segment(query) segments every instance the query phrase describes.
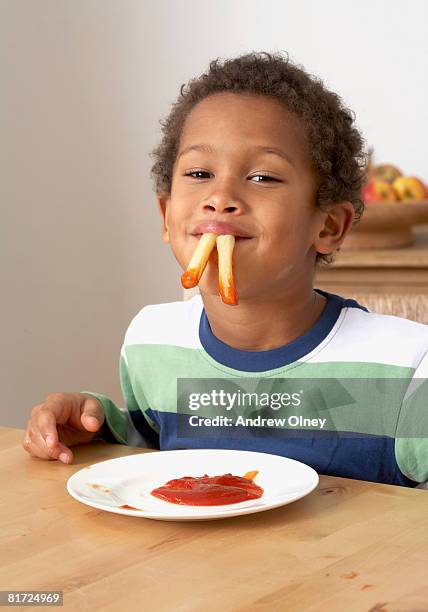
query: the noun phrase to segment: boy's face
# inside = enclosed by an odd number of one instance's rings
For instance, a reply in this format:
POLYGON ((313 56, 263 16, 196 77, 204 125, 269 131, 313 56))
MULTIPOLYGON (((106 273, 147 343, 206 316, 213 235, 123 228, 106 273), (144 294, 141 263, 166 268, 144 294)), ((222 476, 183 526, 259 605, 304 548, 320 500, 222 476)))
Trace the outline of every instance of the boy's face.
MULTIPOLYGON (((318 236, 324 225, 326 214, 315 207, 316 181, 311 169, 304 132, 298 118, 284 109, 280 102, 269 97, 246 94, 220 93, 206 98, 193 109, 185 122, 174 167, 171 192, 168 197, 157 196, 164 223, 163 240, 170 243, 174 254, 182 269, 186 269, 200 236, 194 235, 196 226, 205 221, 228 222, 234 230, 226 233, 243 234, 251 238, 236 238, 233 260, 235 280, 240 299, 260 297, 278 296, 278 292, 290 291, 290 282, 305 285, 312 281, 318 236), (265 150, 277 149, 283 155, 265 150)), ((218 294, 217 252, 214 248, 199 285, 201 293, 218 294)))

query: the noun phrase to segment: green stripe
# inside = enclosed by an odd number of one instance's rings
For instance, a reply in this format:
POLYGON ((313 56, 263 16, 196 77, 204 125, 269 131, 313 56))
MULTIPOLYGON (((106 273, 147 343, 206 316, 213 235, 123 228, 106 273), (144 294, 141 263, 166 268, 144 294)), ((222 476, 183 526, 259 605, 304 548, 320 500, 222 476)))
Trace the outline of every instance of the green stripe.
POLYGON ((158 411, 175 412, 177 407, 177 379, 184 378, 267 378, 297 378, 374 379, 410 379, 413 373, 413 368, 362 362, 338 362, 316 363, 295 362, 284 367, 264 372, 244 372, 223 366, 211 360, 204 350, 164 345, 130 345, 125 349, 129 365, 129 375, 136 400, 144 407, 148 406, 158 411), (144 384, 144 393, 140 385, 144 384))
POLYGON ((420 383, 416 390, 404 400, 400 415, 396 434, 395 449, 396 459, 400 469, 404 474, 410 478, 419 482, 424 482, 428 480, 428 379, 421 379, 418 381, 414 381, 420 383))

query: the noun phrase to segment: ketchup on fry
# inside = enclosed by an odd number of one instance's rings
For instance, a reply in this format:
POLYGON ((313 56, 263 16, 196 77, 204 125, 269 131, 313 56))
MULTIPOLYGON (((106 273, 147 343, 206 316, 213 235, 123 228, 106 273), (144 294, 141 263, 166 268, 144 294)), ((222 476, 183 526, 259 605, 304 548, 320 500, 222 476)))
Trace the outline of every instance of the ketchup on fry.
MULTIPOLYGON (((255 484, 251 478, 236 476, 229 473, 217 476, 211 476, 206 475, 199 477, 193 477, 187 476, 177 479, 170 480, 165 484, 151 491, 151 495, 168 502, 182 505, 203 506, 208 506, 232 504, 259 498, 263 495, 263 489, 259 486, 255 484)), ((257 471, 249 473, 256 475, 257 471)))

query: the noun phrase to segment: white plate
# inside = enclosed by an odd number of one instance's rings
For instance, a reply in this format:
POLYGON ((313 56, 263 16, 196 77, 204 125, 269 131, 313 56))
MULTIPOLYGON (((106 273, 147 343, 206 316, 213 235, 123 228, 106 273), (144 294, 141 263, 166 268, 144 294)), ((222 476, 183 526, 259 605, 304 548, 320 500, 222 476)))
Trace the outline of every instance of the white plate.
POLYGON ((248 451, 213 449, 192 449, 151 452, 117 458, 94 464, 75 473, 67 482, 67 489, 71 496, 84 504, 114 513, 163 520, 202 520, 223 518, 259 512, 288 504, 305 496, 315 489, 319 481, 318 474, 310 467, 298 461, 275 455, 248 451), (232 504, 216 506, 187 506, 167 502, 150 495, 151 491, 171 479, 185 476, 220 475, 226 473, 241 476, 254 469, 260 472, 253 481, 264 489, 264 494, 258 499, 232 504), (139 510, 121 508, 122 504, 131 506, 139 510))

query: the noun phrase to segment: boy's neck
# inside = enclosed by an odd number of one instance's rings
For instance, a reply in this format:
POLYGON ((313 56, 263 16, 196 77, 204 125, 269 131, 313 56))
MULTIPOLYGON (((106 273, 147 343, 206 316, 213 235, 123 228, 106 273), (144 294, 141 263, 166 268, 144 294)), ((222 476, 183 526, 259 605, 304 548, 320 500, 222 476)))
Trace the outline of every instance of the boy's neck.
POLYGON ((217 296, 209 294, 202 294, 205 310, 212 332, 216 338, 236 349, 251 351, 263 351, 277 348, 295 340, 311 329, 323 312, 327 299, 310 287, 302 294, 288 293, 281 297, 269 300, 268 298, 241 300, 238 306, 229 306, 222 303, 217 296))

